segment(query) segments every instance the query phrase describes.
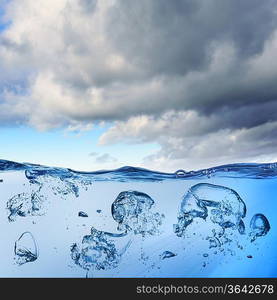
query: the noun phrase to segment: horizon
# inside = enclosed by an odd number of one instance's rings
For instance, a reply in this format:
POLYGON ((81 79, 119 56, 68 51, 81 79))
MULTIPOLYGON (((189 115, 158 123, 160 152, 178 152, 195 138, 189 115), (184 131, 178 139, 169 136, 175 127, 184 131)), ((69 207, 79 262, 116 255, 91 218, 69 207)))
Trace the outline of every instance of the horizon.
MULTIPOLYGON (((54 165, 46 165, 27 162, 23 162, 7 160, 0 158, 0 162, 13 163, 24 166, 24 165, 28 166, 31 165, 31 166, 54 169, 63 169, 74 172, 78 173, 82 173, 87 174, 85 173, 110 172, 117 171, 121 170, 131 172, 127 169, 143 170, 154 173, 167 174, 173 175, 174 174, 178 175, 178 172, 183 172, 186 174, 195 173, 205 171, 214 170, 222 168, 239 167, 249 167, 268 166, 272 167, 277 168, 277 162, 273 162, 267 163, 269 162, 259 163, 235 163, 219 165, 214 166, 209 168, 193 169, 179 169, 173 172, 167 172, 151 169, 149 169, 142 167, 128 165, 120 166, 119 168, 109 169, 102 169, 92 170, 88 171, 56 166, 54 165)), ((177 176, 182 178, 182 175, 177 176)), ((6 171, 3 168, 2 171, 6 171)), ((229 172, 230 170, 225 171, 229 172)))

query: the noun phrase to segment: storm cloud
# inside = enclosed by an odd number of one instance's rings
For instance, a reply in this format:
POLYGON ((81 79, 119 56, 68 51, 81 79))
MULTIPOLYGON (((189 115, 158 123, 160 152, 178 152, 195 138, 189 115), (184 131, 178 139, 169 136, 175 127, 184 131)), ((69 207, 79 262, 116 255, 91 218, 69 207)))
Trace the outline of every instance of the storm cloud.
POLYGON ((158 168, 171 169, 181 165, 205 167, 209 164, 246 161, 277 160, 275 137, 277 132, 277 0, 243 0, 143 0, 139 1, 123 0, 111 1, 81 0, 39 1, 25 0, 14 0, 5 5, 5 14, 0 24, 7 24, 0 33, 0 124, 5 125, 23 124, 45 130, 58 127, 79 128, 92 128, 92 124, 104 121, 114 124, 100 138, 100 145, 115 143, 158 143, 161 148, 157 153, 146 158, 144 164, 158 168))

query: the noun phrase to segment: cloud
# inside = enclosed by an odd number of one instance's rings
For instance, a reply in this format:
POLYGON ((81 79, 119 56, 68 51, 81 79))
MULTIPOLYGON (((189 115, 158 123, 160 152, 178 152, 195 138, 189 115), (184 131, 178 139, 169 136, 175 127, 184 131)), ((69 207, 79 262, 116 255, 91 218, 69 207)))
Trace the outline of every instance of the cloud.
POLYGON ((79 136, 85 132, 91 131, 93 128, 93 124, 89 123, 85 124, 82 124, 78 122, 73 122, 65 129, 66 133, 73 133, 78 135, 79 136))
POLYGON ((93 152, 89 153, 89 156, 97 156, 99 154, 96 152, 93 152))
MULTIPOLYGON (((248 126, 247 111, 243 109, 237 111, 235 115, 230 116, 228 111, 221 111, 220 114, 214 114, 208 117, 200 115, 193 111, 181 112, 170 112, 165 114, 158 118, 143 116, 131 118, 127 122, 121 121, 115 123, 115 125, 102 135, 99 141, 101 145, 111 144, 120 142, 131 143, 148 143, 154 141, 160 143, 161 149, 155 153, 144 158, 144 165, 155 169, 170 171, 176 170, 181 168, 192 169, 211 167, 216 165, 237 162, 248 162, 277 161, 277 155, 276 151, 277 143, 275 138, 277 130, 277 121, 260 122, 257 120, 256 124, 252 126, 248 126), (233 118, 238 120, 238 124, 230 123, 233 118), (242 122, 246 126, 238 125, 242 122)), ((263 118, 262 105, 261 108, 261 119, 263 118)))
POLYGON ((108 163, 112 163, 117 162, 117 159, 109 154, 108 153, 100 154, 94 154, 93 152, 93 155, 89 154, 92 156, 96 156, 95 161, 95 163, 102 164, 108 163))
POLYGON ((171 0, 143 0, 134 2, 130 0, 68 0, 50 1, 14 0, 5 4, 5 30, 0 31, 0 125, 27 125, 42 130, 65 126, 70 130, 77 131, 90 128, 91 124, 104 121, 112 122, 113 126, 101 137, 100 143, 105 144, 120 142, 158 142, 162 149, 147 162, 172 160, 172 164, 182 163, 188 165, 191 160, 207 163, 217 157, 224 161, 275 157, 273 138, 277 116, 277 4, 275 0, 262 1, 258 0, 171 0), (183 162, 178 161, 182 156, 183 162))
POLYGON ((115 157, 107 153, 103 153, 103 154, 96 152, 93 152, 89 153, 89 156, 94 157, 94 162, 98 164, 109 163, 114 163, 118 161, 115 157))

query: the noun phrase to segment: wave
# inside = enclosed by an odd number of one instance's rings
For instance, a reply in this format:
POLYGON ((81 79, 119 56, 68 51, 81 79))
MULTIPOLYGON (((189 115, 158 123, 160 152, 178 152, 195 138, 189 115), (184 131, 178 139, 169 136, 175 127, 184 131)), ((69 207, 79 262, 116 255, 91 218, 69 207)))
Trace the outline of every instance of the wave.
POLYGON ((176 172, 170 173, 155 171, 137 167, 127 166, 112 170, 102 170, 87 172, 78 171, 68 168, 51 167, 37 164, 26 163, 22 163, 6 160, 0 160, 0 172, 15 171, 25 171, 26 177, 30 180, 34 180, 38 177, 47 175, 53 177, 58 177, 61 179, 84 179, 86 178, 95 181, 118 181, 122 182, 131 181, 151 181, 149 182, 169 180, 171 179, 178 180, 198 179, 216 177, 237 178, 260 179, 271 179, 277 177, 277 163, 265 163, 261 164, 251 163, 228 164, 200 170, 194 171, 177 170, 176 172))

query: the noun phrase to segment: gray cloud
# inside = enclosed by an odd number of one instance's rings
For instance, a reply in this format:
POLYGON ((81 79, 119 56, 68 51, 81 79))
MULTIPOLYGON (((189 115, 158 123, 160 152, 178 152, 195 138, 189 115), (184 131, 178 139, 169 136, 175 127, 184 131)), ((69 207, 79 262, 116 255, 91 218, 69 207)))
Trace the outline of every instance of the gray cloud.
POLYGON ((89 153, 89 156, 97 156, 99 154, 96 152, 93 152, 89 153))
POLYGON ((180 133, 179 138, 164 137, 160 139, 161 150, 154 154, 146 157, 144 163, 154 168, 174 170, 182 168, 189 170, 210 167, 217 165, 238 162, 256 162, 277 161, 276 149, 277 145, 275 137, 277 129, 277 122, 272 123, 268 123, 249 129, 242 129, 233 131, 229 130, 219 130, 207 135, 200 137, 195 136, 187 138, 180 133))
POLYGON ((80 7, 84 13, 93 13, 97 6, 97 0, 78 0, 78 4, 79 2, 80 7))
POLYGON ((98 163, 110 163, 117 162, 117 159, 109 154, 107 153, 103 153, 105 154, 100 154, 95 158, 95 162, 98 163))
POLYGON ((152 75, 157 74, 184 75, 189 72, 207 69, 211 59, 214 43, 231 42, 236 49, 239 60, 261 53, 264 47, 264 43, 276 28, 274 6, 276 10, 276 1, 269 1, 247 0, 243 1, 235 0, 209 0, 205 1, 193 0, 154 1, 143 0, 135 3, 130 0, 120 0, 110 11, 111 18, 109 24, 110 35, 116 46, 133 61, 152 75))
MULTIPOLYGON (((76 0, 47 1, 15 0, 8 4, 5 19, 12 22, 9 28, 0 33, 0 124, 26 124, 43 130, 66 126, 70 129, 90 128, 91 124, 100 121, 112 121, 115 125, 101 137, 100 143, 105 144, 120 142, 158 142, 162 149, 149 160, 160 164, 162 160, 177 160, 188 157, 182 162, 188 164, 190 159, 209 162, 215 157, 221 157, 224 161, 248 158, 254 160, 259 157, 274 159, 276 146, 273 141, 276 134, 277 108, 277 0, 243 0, 171 0, 143 0, 139 1, 123 0, 112 1, 76 0)), ((103 161, 111 159, 106 156, 103 161)))
MULTIPOLYGON (((231 116, 228 111, 220 114, 214 114, 210 116, 203 116, 193 111, 181 112, 170 112, 163 115, 158 118, 143 116, 131 118, 127 122, 121 121, 115 123, 115 125, 102 135, 100 139, 100 144, 106 145, 106 144, 122 142, 129 143, 145 143, 158 142, 161 147, 159 151, 154 154, 147 156, 144 161, 145 166, 152 167, 153 169, 174 170, 182 168, 191 169, 210 167, 221 164, 240 162, 254 162, 277 161, 277 155, 276 151, 277 143, 275 138, 277 130, 277 121, 259 122, 251 126, 228 126, 229 121, 235 123, 235 120, 242 124, 248 124, 247 118, 247 111, 239 110, 231 116), (245 123, 242 119, 246 119, 245 123)), ((261 106, 261 116, 263 115, 261 106)))

